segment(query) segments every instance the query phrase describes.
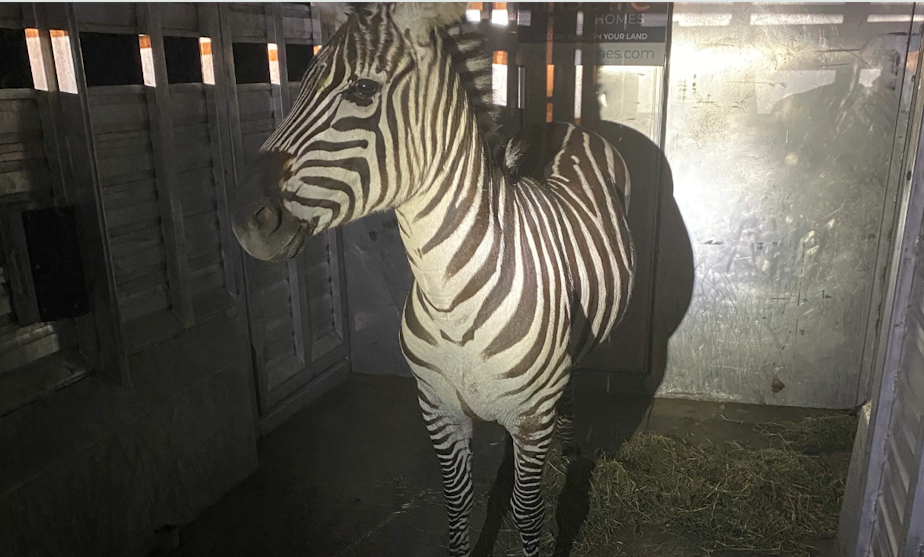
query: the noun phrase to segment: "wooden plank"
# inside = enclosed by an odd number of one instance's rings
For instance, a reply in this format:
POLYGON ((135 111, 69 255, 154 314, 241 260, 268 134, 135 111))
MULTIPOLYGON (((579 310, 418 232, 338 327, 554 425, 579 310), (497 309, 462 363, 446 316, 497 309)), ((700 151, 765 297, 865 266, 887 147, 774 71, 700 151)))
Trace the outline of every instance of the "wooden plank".
POLYGON ((120 308, 122 315, 123 323, 135 320, 144 317, 149 316, 160 311, 168 310, 169 306, 168 294, 164 285, 159 285, 153 289, 140 293, 137 295, 120 299, 120 308))
POLYGON ((8 3, 0 3, 0 19, 9 22, 8 27, 18 27, 22 24, 23 16, 23 3, 13 2, 8 3))
POLYGON ((201 90, 187 91, 183 90, 177 91, 175 86, 171 86, 171 118, 178 131, 183 126, 208 124, 208 109, 205 92, 201 90))
POLYGON ((49 16, 57 15, 55 28, 64 29, 70 37, 71 56, 73 60, 78 95, 57 94, 63 133, 62 142, 68 146, 68 181, 71 198, 84 218, 80 219, 81 252, 84 258, 85 271, 96 286, 91 290, 93 311, 92 321, 97 331, 98 349, 92 352, 98 356, 97 368, 114 382, 125 387, 132 387, 125 341, 118 306, 115 279, 109 252, 110 246, 104 223, 100 185, 96 169, 96 155, 93 126, 91 122, 89 96, 81 54, 80 39, 74 4, 44 6, 49 16))
POLYGON ((323 294, 309 297, 309 313, 312 325, 320 326, 325 326, 333 321, 333 297, 331 293, 321 293, 323 294))
POLYGON ((283 17, 283 31, 285 38, 315 39, 314 23, 311 19, 298 17, 283 17))
POLYGON ((224 286, 224 278, 223 269, 220 266, 210 269, 210 272, 194 273, 193 280, 192 291, 197 295, 203 292, 220 288, 224 286))
POLYGON ((294 330, 293 319, 291 313, 285 313, 277 316, 272 320, 266 323, 264 329, 265 333, 268 338, 278 338, 280 335, 289 334, 294 330))
POLYGON ((29 193, 35 195, 40 195, 44 194, 50 190, 48 181, 49 179, 47 168, 39 165, 29 165, 22 169, 14 171, 0 173, 0 197, 12 195, 29 193))
POLYGON ((126 352, 131 353, 137 352, 147 346, 161 342, 182 331, 184 327, 175 314, 168 310, 162 310, 150 315, 123 324, 125 338, 126 352))
POLYGON ((104 134, 96 134, 94 138, 95 139, 96 151, 100 157, 117 156, 121 156, 125 153, 146 152, 150 152, 151 146, 150 134, 147 130, 138 131, 116 132, 104 134))
POLYGON ((153 220, 160 217, 160 205, 159 200, 155 198, 148 201, 127 206, 108 212, 107 217, 107 225, 111 229, 123 229, 128 225, 136 222, 153 220))
MULTIPOLYGON (((86 24, 127 28, 137 28, 137 22, 135 3, 75 3, 75 11, 77 22, 81 24, 86 24)), ((81 25, 82 29, 88 25, 81 25)))
POLYGON ((146 273, 132 280, 123 283, 119 285, 120 299, 123 298, 136 295, 166 285, 166 276, 163 264, 154 266, 148 268, 146 273))
POLYGON ((190 258, 190 267, 192 270, 192 276, 195 278, 204 276, 214 272, 222 273, 222 255, 220 251, 216 250, 207 252, 194 258, 190 258))
MULTIPOLYGON (((212 183, 212 168, 199 169, 179 174, 178 178, 179 194, 186 219, 205 213, 211 213, 215 215, 217 210, 216 189, 212 183)), ((191 235, 187 231, 187 236, 191 235)))
POLYGON ((127 183, 127 181, 120 178, 124 176, 135 176, 140 175, 153 176, 155 164, 151 152, 138 152, 131 154, 126 153, 113 157, 100 157, 98 161, 99 174, 102 184, 106 187, 127 183))
POLYGON ((49 336, 54 336, 55 332, 53 326, 47 323, 38 323, 22 326, 15 323, 0 328, 0 353, 6 353, 20 350, 24 347, 49 336))
POLYGON ((312 350, 312 362, 316 361, 334 350, 341 345, 343 341, 335 331, 332 330, 313 341, 312 350))
POLYGON ((272 119, 271 113, 266 113, 270 116, 268 118, 253 120, 242 120, 241 125, 241 132, 243 136, 252 135, 261 135, 264 139, 269 137, 276 128, 275 123, 272 119))
POLYGON ((332 273, 329 265, 319 266, 317 272, 313 273, 306 273, 306 289, 309 296, 313 297, 318 295, 330 293, 333 287, 332 280, 332 273))
POLYGON ((260 426, 260 432, 262 436, 267 435, 277 427, 321 395, 345 381, 349 375, 350 369, 349 361, 344 359, 337 362, 308 382, 288 392, 277 391, 280 395, 272 401, 272 405, 264 411, 260 426))
POLYGON ((151 122, 154 141, 154 159, 163 230, 169 284, 170 306, 186 328, 192 326, 195 322, 189 283, 190 278, 187 257, 185 251, 186 238, 182 208, 176 190, 176 174, 173 162, 177 159, 174 131, 170 108, 171 102, 164 51, 161 12, 159 5, 151 3, 139 4, 142 27, 150 37, 154 60, 155 82, 162 85, 148 92, 147 101, 152 115, 151 122))
POLYGON ((156 247, 162 245, 161 230, 159 226, 156 225, 134 231, 112 238, 110 243, 112 256, 115 259, 136 255, 139 253, 147 253, 155 249, 162 249, 162 247, 156 247))
POLYGON ((43 159, 45 155, 42 141, 29 140, 31 141, 6 144, 0 143, 0 168, 4 163, 24 161, 32 159, 43 159))
POLYGON ((195 3, 185 3, 171 2, 162 4, 160 7, 162 15, 162 25, 166 35, 171 35, 174 31, 197 32, 199 28, 199 22, 198 9, 195 3))
POLYGON ((36 100, 32 98, 21 100, 4 100, 0 101, 0 134, 11 134, 18 135, 30 132, 42 132, 41 120, 36 100))
MULTIPOLYGON (((234 182, 235 172, 230 124, 229 84, 225 69, 224 50, 219 47, 220 42, 215 40, 213 45, 212 60, 215 77, 215 85, 204 87, 208 112, 208 130, 212 152, 212 181, 224 257, 223 268, 228 296, 232 299, 241 294, 239 288, 243 281, 240 247, 234 237, 228 220, 227 195, 234 182)), ((217 4, 198 4, 200 21, 204 34, 217 38, 220 34, 220 14, 217 4)))
POLYGON ((117 210, 124 207, 156 200, 156 190, 153 178, 148 179, 122 183, 110 186, 103 190, 103 200, 104 208, 107 212, 117 210))
POLYGON ((186 220, 189 238, 196 238, 197 245, 204 244, 218 248, 220 244, 217 219, 215 214, 211 213, 204 213, 189 217, 186 220))
POLYGON ((253 267, 252 276, 249 277, 253 287, 252 290, 258 291, 267 286, 287 279, 287 270, 284 264, 277 262, 268 262, 258 261, 253 267))
POLYGON ((114 265, 116 273, 117 283, 119 287, 132 281, 141 279, 143 277, 164 267, 164 255, 163 250, 151 250, 124 257, 114 260, 114 265))
POLYGON ((263 14, 262 6, 250 6, 246 7, 238 4, 230 7, 228 18, 231 39, 235 40, 248 38, 253 39, 266 39, 267 35, 267 24, 263 14))
POLYGON ((149 288, 130 294, 121 294, 119 300, 119 304, 122 316, 123 322, 133 321, 139 318, 151 315, 157 312, 169 309, 169 297, 166 284, 162 283, 157 283, 149 288))
MULTIPOLYGON (((263 352, 264 357, 269 361, 277 359, 281 357, 295 354, 295 342, 292 334, 287 334, 276 338, 268 339, 263 352)), ((297 373, 298 370, 292 370, 297 373)))

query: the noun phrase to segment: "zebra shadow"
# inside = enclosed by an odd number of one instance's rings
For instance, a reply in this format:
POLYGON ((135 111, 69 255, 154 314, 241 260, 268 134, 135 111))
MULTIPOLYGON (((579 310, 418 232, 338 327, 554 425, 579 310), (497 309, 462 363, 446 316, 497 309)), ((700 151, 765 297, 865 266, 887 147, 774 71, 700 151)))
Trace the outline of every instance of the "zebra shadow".
MULTIPOLYGON (((655 253, 656 272, 653 278, 652 308, 647 373, 634 375, 576 369, 573 376, 574 390, 575 434, 580 450, 562 461, 566 466, 564 483, 557 500, 554 516, 556 529, 553 557, 565 557, 569 555, 589 512, 591 480, 595 466, 595 456, 600 450, 613 455, 637 431, 644 428, 657 389, 663 379, 667 361, 668 340, 679 326, 689 307, 692 296, 694 276, 692 246, 679 209, 674 199, 671 169, 662 150, 642 134, 626 126, 609 122, 601 122, 589 127, 617 146, 628 166, 633 185, 632 195, 655 195, 658 202, 658 229, 655 253), (656 184, 643 193, 639 186, 643 184, 656 184)), ((473 552, 474 557, 490 557, 509 510, 514 481, 512 440, 507 434, 504 457, 488 495, 485 520, 473 552)))

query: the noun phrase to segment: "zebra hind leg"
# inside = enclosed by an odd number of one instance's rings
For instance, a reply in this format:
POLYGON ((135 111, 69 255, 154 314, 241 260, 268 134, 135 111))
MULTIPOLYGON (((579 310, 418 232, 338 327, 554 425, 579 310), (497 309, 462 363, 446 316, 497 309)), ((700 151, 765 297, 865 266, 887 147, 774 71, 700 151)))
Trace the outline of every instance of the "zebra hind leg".
POLYGON ((419 400, 428 432, 438 457, 442 472, 444 496, 449 520, 449 552, 451 557, 467 557, 471 555, 469 519, 474 500, 471 470, 471 454, 472 420, 464 416, 457 416, 452 412, 445 410, 436 398, 427 396, 421 391, 419 400))
POLYGON ((562 456, 566 458, 572 458, 580 455, 580 448, 577 444, 575 438, 574 416, 573 403, 573 378, 568 381, 556 406, 556 430, 561 446, 562 452, 562 456))
POLYGON ((554 429, 553 413, 551 411, 548 417, 536 428, 527 434, 519 433, 513 434, 514 442, 514 456, 515 478, 512 505, 514 521, 519 531, 525 557, 535 557, 539 556, 539 547, 544 520, 544 504, 541 491, 544 467, 554 429))

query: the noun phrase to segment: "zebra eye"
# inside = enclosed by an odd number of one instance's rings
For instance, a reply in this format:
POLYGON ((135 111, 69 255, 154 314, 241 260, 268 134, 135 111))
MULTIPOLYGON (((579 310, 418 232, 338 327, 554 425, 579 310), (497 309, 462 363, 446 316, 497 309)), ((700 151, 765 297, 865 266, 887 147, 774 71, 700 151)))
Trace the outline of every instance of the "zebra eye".
POLYGON ((351 84, 347 91, 347 96, 348 100, 357 101, 368 101, 378 92, 379 86, 378 82, 368 79, 359 79, 351 84))

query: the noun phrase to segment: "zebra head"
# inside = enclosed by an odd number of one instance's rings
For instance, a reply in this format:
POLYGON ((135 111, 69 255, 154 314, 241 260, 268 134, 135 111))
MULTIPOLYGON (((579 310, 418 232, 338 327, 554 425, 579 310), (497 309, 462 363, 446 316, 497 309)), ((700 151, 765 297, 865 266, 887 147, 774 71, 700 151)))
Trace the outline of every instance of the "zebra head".
POLYGON ((293 257, 299 252, 306 237, 380 210, 396 207, 418 192, 438 163, 448 135, 434 132, 446 126, 448 100, 453 94, 453 79, 439 33, 461 19, 468 4, 399 3, 395 4, 367 4, 352 8, 346 20, 318 54, 304 76, 301 90, 288 116, 264 144, 232 204, 232 227, 239 242, 248 253, 261 260, 278 260, 293 257))

